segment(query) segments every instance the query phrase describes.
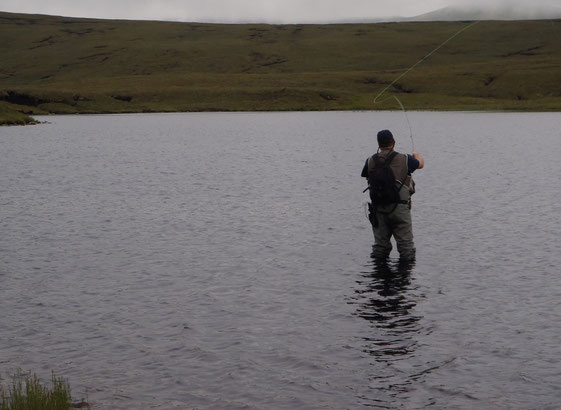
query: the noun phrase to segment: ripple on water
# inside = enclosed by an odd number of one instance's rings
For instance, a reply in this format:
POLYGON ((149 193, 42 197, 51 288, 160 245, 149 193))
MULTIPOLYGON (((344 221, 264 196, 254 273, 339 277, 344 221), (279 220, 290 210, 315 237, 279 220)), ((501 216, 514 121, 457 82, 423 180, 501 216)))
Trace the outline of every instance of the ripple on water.
POLYGON ((409 113, 418 149, 425 157, 427 167, 415 174, 417 188, 412 209, 418 260, 413 264, 401 264, 395 258, 381 264, 370 257, 372 235, 362 207, 364 183, 358 176, 366 157, 374 152, 374 130, 385 124, 396 132, 399 151, 410 150, 402 113, 266 113, 50 117, 50 125, 2 129, 0 148, 6 154, 0 164, 0 248, 1 372, 14 368, 33 369, 48 379, 51 370, 68 378, 76 395, 86 392, 94 408, 325 409, 356 408, 554 408, 561 398, 558 387, 560 299, 558 275, 561 208, 554 176, 559 173, 561 148, 556 138, 561 118, 556 114, 409 113), (532 149, 526 143, 530 134, 546 149, 532 149))

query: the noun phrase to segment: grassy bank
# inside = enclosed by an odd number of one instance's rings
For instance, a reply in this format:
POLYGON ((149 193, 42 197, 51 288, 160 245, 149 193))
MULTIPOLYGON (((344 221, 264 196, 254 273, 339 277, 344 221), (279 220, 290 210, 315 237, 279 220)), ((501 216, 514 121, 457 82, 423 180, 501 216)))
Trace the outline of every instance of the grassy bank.
MULTIPOLYGON (((163 22, 96 20, 0 13, 0 55, 0 101, 0 118, 13 111, 35 114, 56 113, 108 113, 174 111, 305 110, 399 109, 394 99, 382 98, 380 103, 374 103, 374 97, 408 68, 460 29, 467 26, 469 22, 435 22, 323 25, 227 25, 163 22)), ((481 22, 462 33, 392 86, 384 96, 397 95, 408 110, 513 110, 558 111, 561 107, 561 20, 481 22)))
POLYGON ((14 106, 10 104, 0 101, 0 125, 20 125, 33 124, 37 122, 29 115, 25 114, 25 112, 29 107, 22 107, 14 106))
POLYGON ((47 387, 39 381, 36 375, 32 374, 24 375, 18 374, 13 377, 11 385, 5 388, 0 383, 0 410, 69 410, 72 406, 72 399, 69 385, 64 379, 58 378, 52 373, 51 386, 47 387))

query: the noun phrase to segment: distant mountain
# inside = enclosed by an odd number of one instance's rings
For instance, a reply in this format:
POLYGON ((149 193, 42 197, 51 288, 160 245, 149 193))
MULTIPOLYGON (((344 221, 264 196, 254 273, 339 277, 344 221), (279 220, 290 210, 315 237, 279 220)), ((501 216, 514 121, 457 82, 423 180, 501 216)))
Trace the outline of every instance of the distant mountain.
POLYGON ((561 5, 554 5, 533 7, 529 1, 527 5, 474 6, 458 7, 446 7, 408 19, 410 21, 443 21, 476 20, 532 20, 555 19, 561 19, 561 5))

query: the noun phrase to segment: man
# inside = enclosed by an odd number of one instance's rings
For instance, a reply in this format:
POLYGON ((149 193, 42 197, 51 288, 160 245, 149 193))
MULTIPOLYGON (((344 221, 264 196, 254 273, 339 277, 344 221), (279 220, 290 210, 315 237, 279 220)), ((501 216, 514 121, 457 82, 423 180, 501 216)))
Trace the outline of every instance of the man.
MULTIPOLYGON (((393 154, 395 143, 392 133, 388 130, 383 130, 377 133, 378 152, 366 160, 361 176, 372 179, 373 172, 376 163, 382 163, 390 156, 389 166, 395 178, 395 185, 398 190, 399 198, 390 204, 371 204, 369 218, 372 224, 375 242, 373 249, 373 258, 387 258, 392 250, 391 237, 395 239, 400 257, 405 260, 415 259, 415 251, 413 239, 411 216, 411 196, 414 192, 414 183, 410 175, 417 169, 421 169, 425 166, 423 157, 415 151, 411 155, 397 153, 393 154)), ((369 184, 371 191, 371 199, 373 196, 371 180, 369 184)))

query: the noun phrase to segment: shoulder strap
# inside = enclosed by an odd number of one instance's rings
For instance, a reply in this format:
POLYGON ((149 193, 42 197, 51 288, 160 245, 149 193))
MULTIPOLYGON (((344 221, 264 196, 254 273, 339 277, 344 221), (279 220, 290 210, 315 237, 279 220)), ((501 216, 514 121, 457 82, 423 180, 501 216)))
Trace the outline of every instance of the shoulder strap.
POLYGON ((389 165, 393 159, 398 153, 396 151, 392 151, 386 158, 386 161, 388 164, 389 165))
POLYGON ((398 154, 396 151, 393 151, 385 157, 382 157, 379 153, 375 154, 371 157, 374 162, 375 165, 381 165, 385 164, 390 165, 390 164, 394 157, 398 154))

